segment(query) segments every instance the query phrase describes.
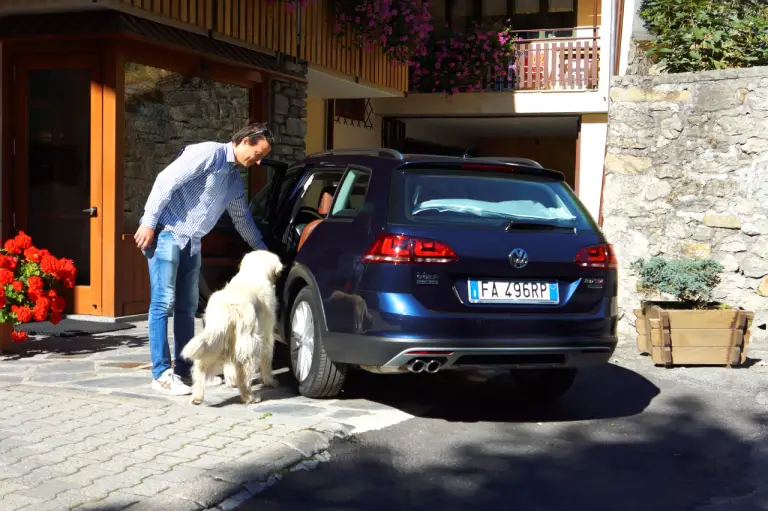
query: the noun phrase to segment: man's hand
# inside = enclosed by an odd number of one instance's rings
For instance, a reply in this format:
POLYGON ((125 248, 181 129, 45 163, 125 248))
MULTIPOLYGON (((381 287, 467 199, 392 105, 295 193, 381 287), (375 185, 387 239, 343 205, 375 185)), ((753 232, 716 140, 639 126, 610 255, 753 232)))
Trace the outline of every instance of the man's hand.
POLYGON ((154 230, 146 225, 141 225, 135 233, 134 238, 139 249, 143 250, 149 247, 154 237, 154 230))

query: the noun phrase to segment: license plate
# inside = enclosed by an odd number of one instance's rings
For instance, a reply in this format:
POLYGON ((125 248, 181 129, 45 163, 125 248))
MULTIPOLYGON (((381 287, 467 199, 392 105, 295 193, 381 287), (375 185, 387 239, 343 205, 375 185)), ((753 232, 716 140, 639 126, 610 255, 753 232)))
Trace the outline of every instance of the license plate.
POLYGON ((521 303, 544 304, 559 304, 559 289, 557 283, 551 282, 521 281, 488 281, 468 280, 469 303, 507 303, 512 304, 521 303))

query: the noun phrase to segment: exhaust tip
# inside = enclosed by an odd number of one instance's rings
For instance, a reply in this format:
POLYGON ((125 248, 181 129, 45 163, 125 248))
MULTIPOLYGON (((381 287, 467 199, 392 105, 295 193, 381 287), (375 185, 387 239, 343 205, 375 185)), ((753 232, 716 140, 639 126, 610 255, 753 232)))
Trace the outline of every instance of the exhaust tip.
POLYGON ((407 364, 407 368, 410 372, 415 373, 420 373, 425 370, 427 364, 423 360, 419 359, 415 359, 407 364))
POLYGON ((432 360, 426 364, 425 369, 427 373, 433 374, 438 372, 442 364, 438 361, 436 360, 432 360))

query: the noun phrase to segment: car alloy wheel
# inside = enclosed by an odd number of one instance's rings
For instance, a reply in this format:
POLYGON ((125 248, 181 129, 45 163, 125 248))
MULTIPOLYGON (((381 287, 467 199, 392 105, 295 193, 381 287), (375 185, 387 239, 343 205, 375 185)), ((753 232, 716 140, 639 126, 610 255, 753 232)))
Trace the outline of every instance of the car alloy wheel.
POLYGON ((294 373, 299 382, 305 381, 309 375, 312 365, 315 347, 315 330, 314 319, 311 308, 306 301, 302 301, 296 307, 291 322, 292 351, 291 355, 294 373))

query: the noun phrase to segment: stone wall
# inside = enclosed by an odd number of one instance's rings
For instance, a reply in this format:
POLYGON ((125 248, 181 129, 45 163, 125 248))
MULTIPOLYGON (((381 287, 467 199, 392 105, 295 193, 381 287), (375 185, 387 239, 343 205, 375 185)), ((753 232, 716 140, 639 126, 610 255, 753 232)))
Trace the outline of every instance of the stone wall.
MULTIPOLYGON (((604 232, 620 256, 620 304, 623 316, 620 331, 625 339, 634 339, 634 316, 632 312, 641 299, 636 290, 636 278, 628 268, 635 258, 652 256, 713 258, 724 265, 723 283, 715 291, 716 299, 757 312, 756 325, 766 322, 768 306, 768 159, 768 67, 700 73, 616 78, 612 84, 604 195, 604 232)), ((753 328, 753 339, 764 341, 765 331, 753 328)))
MULTIPOLYGON (((276 139, 271 158, 292 163, 302 159, 306 156, 306 150, 305 139, 307 131, 307 83, 299 83, 285 80, 273 79, 270 85, 271 90, 272 108, 270 123, 276 139)), ((282 56, 281 67, 283 72, 301 78, 306 78, 307 72, 307 63, 299 63, 289 57, 282 56)))
POLYGON ((124 161, 125 167, 123 232, 128 233, 134 232, 143 213, 145 204, 157 174, 165 168, 186 145, 204 141, 229 141, 233 133, 241 128, 248 122, 251 110, 249 89, 195 77, 188 77, 165 70, 132 63, 126 63, 124 161))

